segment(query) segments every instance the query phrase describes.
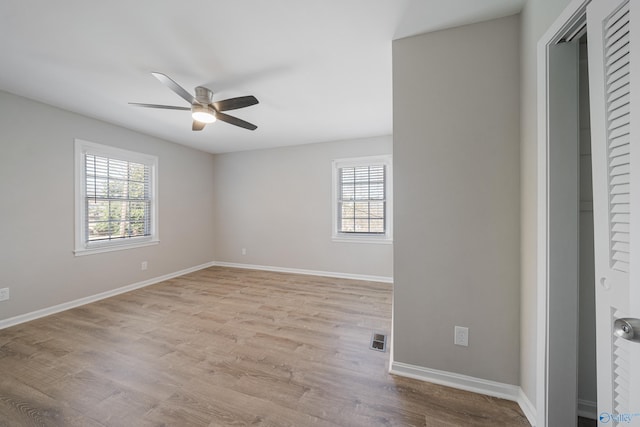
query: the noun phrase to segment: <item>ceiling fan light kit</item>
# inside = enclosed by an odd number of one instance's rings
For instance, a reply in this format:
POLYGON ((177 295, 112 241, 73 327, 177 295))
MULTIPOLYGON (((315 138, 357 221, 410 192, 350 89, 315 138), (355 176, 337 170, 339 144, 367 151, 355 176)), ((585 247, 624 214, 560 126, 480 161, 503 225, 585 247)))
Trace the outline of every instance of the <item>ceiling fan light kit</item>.
POLYGON ((208 124, 212 123, 216 121, 215 111, 212 107, 200 105, 195 103, 192 107, 192 119, 202 123, 208 124))
POLYGON ((128 104, 146 108, 178 110, 191 110, 193 122, 192 127, 192 131, 201 131, 205 126, 218 120, 249 130, 256 130, 257 126, 236 117, 221 113, 224 111, 242 108, 260 103, 254 96, 245 96, 212 102, 213 94, 210 89, 200 86, 195 88, 195 97, 166 75, 156 72, 150 73, 162 83, 190 104, 192 108, 164 105, 136 103, 130 103, 128 104))

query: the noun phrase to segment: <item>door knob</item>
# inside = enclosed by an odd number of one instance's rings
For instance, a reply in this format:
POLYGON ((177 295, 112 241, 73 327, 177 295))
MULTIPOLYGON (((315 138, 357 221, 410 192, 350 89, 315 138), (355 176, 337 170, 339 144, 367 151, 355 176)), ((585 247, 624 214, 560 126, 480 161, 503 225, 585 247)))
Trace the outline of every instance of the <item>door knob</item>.
POLYGON ((620 318, 615 320, 613 329, 614 331, 614 335, 630 341, 640 342, 640 319, 632 318, 620 318))

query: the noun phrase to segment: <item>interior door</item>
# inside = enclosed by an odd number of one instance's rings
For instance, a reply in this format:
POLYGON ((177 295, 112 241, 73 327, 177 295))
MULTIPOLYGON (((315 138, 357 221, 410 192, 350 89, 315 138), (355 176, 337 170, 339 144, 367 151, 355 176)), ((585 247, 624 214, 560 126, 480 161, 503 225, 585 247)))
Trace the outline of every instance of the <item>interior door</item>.
POLYGON ((594 204, 594 224, 596 291, 596 318, 599 426, 640 425, 640 320, 640 267, 640 199, 640 130, 638 123, 640 100, 640 67, 631 51, 631 45, 638 51, 639 4, 637 0, 592 0, 587 11, 591 113, 594 204))

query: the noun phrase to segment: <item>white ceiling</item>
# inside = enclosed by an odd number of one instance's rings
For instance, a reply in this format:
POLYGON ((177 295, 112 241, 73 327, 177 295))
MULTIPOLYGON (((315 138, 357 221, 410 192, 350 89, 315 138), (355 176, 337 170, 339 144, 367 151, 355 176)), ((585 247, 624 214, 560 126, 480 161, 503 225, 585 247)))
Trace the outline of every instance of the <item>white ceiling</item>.
POLYGON ((0 5, 0 89, 155 136, 214 153, 392 134, 392 40, 444 28, 510 15, 521 11, 524 0, 128 0, 1 0, 0 5), (214 100, 245 95, 255 95, 261 104, 228 113, 258 125, 253 132, 221 122, 214 123, 201 132, 192 132, 190 112, 144 109, 127 105, 134 102, 188 106, 183 100, 150 75, 151 70, 166 74, 192 93, 195 86, 202 85, 214 90, 214 100))

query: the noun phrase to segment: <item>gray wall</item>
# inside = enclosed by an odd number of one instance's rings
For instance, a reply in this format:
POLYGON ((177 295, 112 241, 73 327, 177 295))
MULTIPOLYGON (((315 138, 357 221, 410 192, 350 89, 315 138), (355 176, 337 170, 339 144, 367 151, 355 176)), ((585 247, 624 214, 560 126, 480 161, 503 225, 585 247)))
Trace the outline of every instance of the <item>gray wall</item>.
POLYGON ((0 239, 0 287, 10 287, 11 299, 0 303, 0 320, 85 297, 210 262, 214 257, 213 210, 213 155, 207 154, 0 91, 0 239), (159 220, 160 244, 153 246, 78 257, 74 256, 74 137, 86 140, 159 156, 159 220), (141 261, 148 261, 148 270, 141 271, 141 261))
POLYGON ((392 137, 380 137, 215 155, 214 161, 214 186, 216 205, 215 211, 216 261, 224 262, 384 277, 391 278, 393 274, 392 266, 393 244, 334 243, 331 239, 332 231, 332 159, 392 154, 392 137), (246 255, 242 255, 241 248, 246 248, 246 255))
POLYGON ((537 130, 537 68, 536 64, 537 52, 537 42, 571 0, 528 0, 521 14, 520 60, 521 70, 520 103, 520 207, 521 240, 520 255, 521 274, 520 321, 520 386, 532 404, 536 405, 536 385, 537 329, 536 325, 537 269, 537 130))
POLYGON ((512 384, 519 384, 519 244, 519 30, 519 16, 514 16, 400 40, 393 42, 395 235, 394 250, 394 361, 512 384), (469 326, 469 347, 453 346, 454 325, 469 326))

